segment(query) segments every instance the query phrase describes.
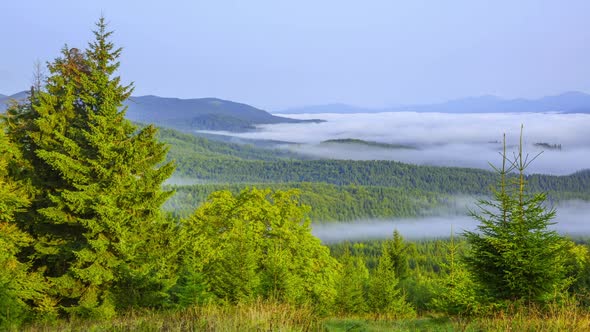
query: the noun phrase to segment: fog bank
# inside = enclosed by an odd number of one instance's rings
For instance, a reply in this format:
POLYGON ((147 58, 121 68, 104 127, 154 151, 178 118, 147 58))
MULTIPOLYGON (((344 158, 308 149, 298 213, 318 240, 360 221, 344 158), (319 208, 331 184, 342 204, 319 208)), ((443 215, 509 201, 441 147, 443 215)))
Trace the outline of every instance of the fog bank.
MULTIPOLYGON (((349 223, 312 224, 312 233, 325 243, 390 238, 396 228, 401 235, 408 239, 449 237, 453 231, 457 236, 466 230, 473 231, 479 223, 467 215, 456 215, 454 216, 436 216, 420 218, 409 218, 385 220, 361 220, 349 223)), ((549 227, 563 234, 573 236, 590 236, 590 202, 578 201, 567 201, 559 204, 556 208, 557 214, 554 220, 555 224, 549 227)))
POLYGON ((484 114, 457 114, 435 113, 395 112, 396 113, 356 114, 281 114, 285 116, 301 119, 320 118, 328 121, 321 123, 262 125, 255 132, 239 133, 223 133, 243 138, 295 142, 300 144, 284 145, 283 148, 320 158, 363 160, 393 160, 422 165, 472 167, 490 169, 488 162, 497 163, 500 159, 497 152, 501 150, 502 134, 506 133, 507 143, 512 149, 518 142, 521 124, 524 124, 524 140, 526 151, 532 154, 544 151, 543 155, 530 166, 529 173, 541 173, 563 175, 590 168, 590 136, 586 133, 590 125, 590 114, 514 113, 484 114), (319 144, 326 140, 347 138, 359 139, 367 141, 414 146, 417 149, 395 149, 371 146, 350 144, 319 144), (560 144, 562 149, 551 149, 535 146, 535 143, 560 144))

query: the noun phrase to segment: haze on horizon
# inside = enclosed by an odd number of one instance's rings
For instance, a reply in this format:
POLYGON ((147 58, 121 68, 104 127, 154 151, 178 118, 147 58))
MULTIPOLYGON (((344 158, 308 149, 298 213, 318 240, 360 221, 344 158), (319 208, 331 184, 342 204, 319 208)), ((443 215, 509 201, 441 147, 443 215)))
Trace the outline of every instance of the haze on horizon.
POLYGON ((590 19, 590 2, 582 0, 564 2, 546 1, 414 1, 402 3, 384 0, 366 2, 329 0, 320 2, 307 0, 289 2, 277 1, 175 1, 159 2, 102 0, 81 2, 71 0, 33 1, 5 1, 0 12, 0 26, 4 48, 0 56, 0 94, 10 94, 27 89, 30 85, 34 61, 53 60, 64 45, 83 48, 90 38, 93 24, 102 13, 111 24, 117 45, 124 47, 120 74, 125 82, 134 81, 136 86, 135 96, 148 94, 182 98, 215 97, 246 103, 271 111, 312 104, 341 103, 369 107, 385 107, 400 104, 426 104, 464 97, 492 94, 505 98, 535 98, 570 91, 590 92, 590 19))

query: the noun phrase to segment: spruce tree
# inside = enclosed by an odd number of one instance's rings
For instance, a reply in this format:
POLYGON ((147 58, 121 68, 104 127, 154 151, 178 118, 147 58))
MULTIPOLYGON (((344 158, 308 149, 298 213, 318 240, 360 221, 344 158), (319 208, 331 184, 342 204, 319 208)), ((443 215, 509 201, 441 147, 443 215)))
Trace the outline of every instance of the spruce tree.
POLYGON ((14 136, 20 139, 21 147, 29 156, 37 193, 33 208, 37 214, 32 229, 37 241, 35 245, 35 262, 37 266, 46 266, 46 272, 53 282, 55 295, 62 299, 60 305, 73 314, 85 316, 108 317, 115 313, 115 306, 157 305, 163 302, 168 285, 165 270, 173 268, 165 249, 169 244, 174 226, 160 214, 160 207, 171 193, 161 191, 161 183, 170 176, 174 168, 171 163, 163 164, 167 149, 155 139, 156 130, 152 125, 139 129, 125 119, 125 108, 121 106, 133 90, 132 85, 124 86, 116 74, 121 49, 114 46, 104 18, 99 19, 94 39, 85 51, 64 47, 62 56, 49 65, 49 74, 44 91, 36 91, 30 102, 30 110, 14 122, 14 136), (28 128, 26 135, 16 135, 23 132, 18 128, 28 128))
POLYGON ((451 229, 451 239, 448 245, 448 253, 446 258, 446 262, 441 264, 441 277, 437 281, 439 285, 435 292, 435 297, 432 299, 431 306, 437 310, 445 313, 449 315, 464 316, 472 315, 478 313, 481 309, 477 295, 477 288, 465 266, 460 260, 459 254, 459 250, 465 242, 457 243, 455 240, 453 231, 451 229))
POLYGON ((408 276, 409 267, 408 262, 408 254, 409 246, 405 243, 404 239, 397 229, 393 233, 393 238, 389 245, 388 244, 389 256, 391 257, 391 261, 392 267, 398 279, 403 280, 408 276))
POLYGON ((360 314, 365 313, 368 309, 366 298, 366 293, 369 277, 369 273, 366 267, 364 257, 351 255, 349 246, 350 244, 346 242, 344 254, 339 259, 342 266, 341 273, 337 282, 337 290, 338 292, 335 305, 337 311, 341 314, 360 314))
POLYGON ((415 316, 415 311, 407 302, 405 296, 398 286, 399 280, 396 276, 390 252, 391 240, 387 240, 383 244, 380 258, 377 266, 370 276, 368 296, 369 308, 377 317, 392 318, 403 318, 415 316))
POLYGON ((533 160, 523 154, 522 131, 519 147, 512 160, 507 156, 504 142, 504 151, 502 155, 502 166, 495 169, 499 177, 498 187, 493 190, 493 200, 479 200, 480 212, 472 212, 472 216, 480 223, 476 232, 465 231, 465 236, 472 249, 465 259, 466 265, 488 296, 496 300, 523 300, 527 302, 542 302, 566 289, 569 284, 566 279, 567 243, 565 239, 549 228, 555 215, 555 210, 546 208, 543 204, 547 196, 543 193, 530 194, 526 184, 525 170, 533 160), (516 176, 510 175, 515 170, 516 176))

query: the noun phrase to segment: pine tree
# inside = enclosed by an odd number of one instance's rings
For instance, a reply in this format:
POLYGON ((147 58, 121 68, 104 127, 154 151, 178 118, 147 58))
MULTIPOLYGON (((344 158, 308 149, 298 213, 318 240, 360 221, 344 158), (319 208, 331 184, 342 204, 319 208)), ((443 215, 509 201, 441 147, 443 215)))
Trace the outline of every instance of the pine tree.
POLYGON ((472 274, 489 296, 497 300, 523 300, 527 302, 544 301, 570 286, 566 279, 567 241, 554 231, 548 229, 555 214, 555 210, 546 208, 543 204, 546 197, 545 193, 530 194, 526 185, 525 170, 534 159, 529 160, 522 152, 523 145, 521 132, 519 149, 513 159, 509 159, 504 146, 501 168, 494 168, 500 177, 498 188, 493 191, 494 200, 479 200, 480 213, 472 212, 472 216, 480 222, 476 232, 465 232, 465 236, 472 249, 465 259, 465 263, 472 274), (511 171, 517 171, 517 176, 510 176, 511 171))
POLYGON ((122 103, 133 91, 132 85, 122 86, 119 77, 114 75, 119 66, 117 60, 122 51, 109 41, 112 32, 107 31, 104 17, 99 19, 94 40, 85 52, 65 47, 62 51, 62 56, 49 65, 49 73, 45 90, 32 93, 29 112, 21 113, 13 124, 14 137, 19 139, 21 149, 28 154, 37 193, 33 206, 36 213, 31 232, 36 237, 35 254, 35 266, 46 266, 46 273, 54 282, 56 295, 62 298, 60 305, 73 314, 85 316, 108 317, 114 314, 115 306, 144 305, 156 305, 162 302, 166 292, 166 269, 173 269, 167 248, 175 227, 160 214, 160 207, 171 193, 161 191, 161 183, 173 173, 173 164, 162 164, 168 149, 155 139, 156 129, 150 125, 139 130, 126 119, 122 103), (22 128, 28 129, 26 135, 22 135, 22 128))

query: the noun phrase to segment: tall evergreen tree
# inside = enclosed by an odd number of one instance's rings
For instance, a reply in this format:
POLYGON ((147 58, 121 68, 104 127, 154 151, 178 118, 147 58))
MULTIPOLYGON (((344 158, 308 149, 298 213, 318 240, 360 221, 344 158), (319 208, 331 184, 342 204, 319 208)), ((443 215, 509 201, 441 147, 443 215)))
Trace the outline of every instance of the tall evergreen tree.
POLYGON ((173 173, 173 163, 162 164, 168 149, 155 139, 156 130, 152 125, 139 130, 126 119, 122 103, 132 92, 132 86, 121 85, 121 79, 114 75, 118 68, 121 49, 114 46, 104 18, 99 18, 95 38, 86 51, 64 48, 61 56, 49 65, 49 74, 45 90, 35 92, 31 99, 29 112, 13 125, 15 137, 20 139, 22 149, 28 154, 38 193, 33 207, 38 214, 32 230, 38 241, 35 246, 37 266, 47 266, 47 275, 53 278, 56 294, 62 299, 61 306, 71 313, 86 316, 113 316, 115 305, 153 305, 161 302, 166 286, 155 280, 165 277, 160 272, 168 268, 166 251, 154 252, 166 246, 173 226, 160 215, 160 207, 171 193, 161 191, 161 183, 173 173), (19 128, 28 128, 25 136, 19 128), (117 289, 125 293, 118 297, 117 289))
POLYGON ((480 223, 476 232, 465 231, 465 236, 472 250, 465 258, 466 265, 479 284, 487 291, 487 295, 497 300, 524 300, 528 302, 543 301, 567 288, 569 284, 566 279, 568 250, 567 241, 553 230, 548 229, 555 215, 555 210, 547 209, 543 204, 546 198, 545 194, 529 194, 525 179, 525 170, 532 160, 523 155, 522 132, 521 132, 519 149, 514 158, 509 160, 504 146, 501 168, 495 168, 499 178, 498 188, 493 191, 494 200, 479 200, 480 213, 473 212, 472 216, 480 223), (508 177, 511 171, 517 171, 517 177, 508 177))

